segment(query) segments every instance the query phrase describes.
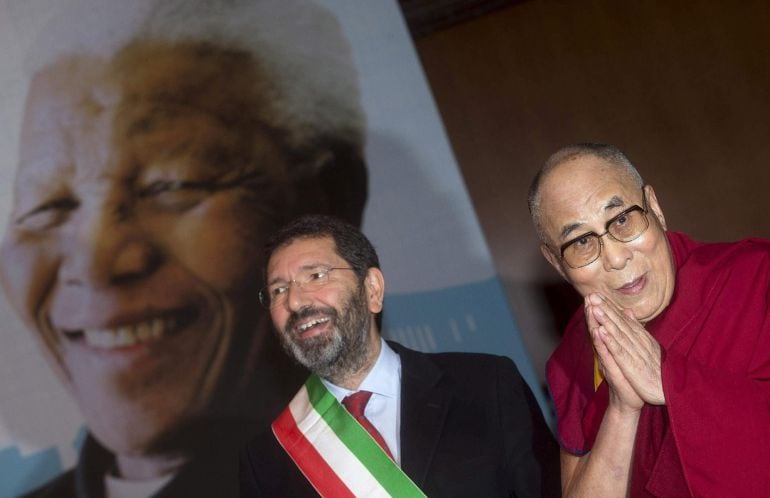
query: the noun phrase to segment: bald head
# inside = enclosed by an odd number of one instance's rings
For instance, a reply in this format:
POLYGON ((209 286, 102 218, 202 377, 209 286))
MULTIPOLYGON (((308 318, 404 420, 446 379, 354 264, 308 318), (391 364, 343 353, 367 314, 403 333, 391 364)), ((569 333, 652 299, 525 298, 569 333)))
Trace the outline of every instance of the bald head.
POLYGON ((544 187, 549 182, 545 182, 555 170, 569 168, 578 164, 580 159, 591 157, 598 159, 597 164, 604 168, 610 168, 617 171, 625 179, 640 189, 643 187, 644 183, 639 173, 626 156, 616 147, 612 145, 591 143, 581 143, 562 147, 551 155, 537 173, 530 186, 528 193, 528 205, 534 226, 540 239, 544 243, 548 243, 548 239, 543 228, 543 213, 541 207, 544 187))

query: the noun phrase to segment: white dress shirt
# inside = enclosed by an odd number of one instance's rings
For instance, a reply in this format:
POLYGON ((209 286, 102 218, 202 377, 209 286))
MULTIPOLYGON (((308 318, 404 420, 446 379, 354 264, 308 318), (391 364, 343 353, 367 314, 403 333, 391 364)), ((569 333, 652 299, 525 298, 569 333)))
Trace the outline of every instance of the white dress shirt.
MULTIPOLYGON (((392 454, 396 463, 400 465, 400 415, 401 363, 399 355, 392 350, 382 338, 381 341, 381 350, 374 366, 360 385, 358 390, 369 391, 373 393, 363 413, 382 435, 392 454)), ((321 380, 334 397, 340 402, 347 396, 355 392, 333 384, 322 378, 321 380)))

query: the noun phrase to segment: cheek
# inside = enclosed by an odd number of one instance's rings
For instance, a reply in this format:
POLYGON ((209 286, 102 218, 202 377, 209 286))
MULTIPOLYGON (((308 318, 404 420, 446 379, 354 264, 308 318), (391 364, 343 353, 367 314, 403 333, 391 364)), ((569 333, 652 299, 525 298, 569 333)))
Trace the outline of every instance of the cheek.
POLYGON ((184 267, 207 285, 228 295, 236 295, 247 290, 255 293, 259 289, 261 265, 261 251, 272 224, 260 218, 254 207, 224 198, 211 200, 175 218, 167 218, 153 225, 153 230, 172 259, 184 267))
POLYGON ((658 244, 655 251, 654 257, 653 270, 656 275, 658 289, 659 299, 666 301, 662 304, 666 305, 672 294, 675 280, 675 264, 673 260, 666 241, 662 240, 658 244))
POLYGON ((283 330, 289 315, 285 308, 278 306, 271 309, 270 314, 272 322, 280 334, 283 330))
POLYGON ((5 293, 11 303, 30 325, 33 325, 48 291, 52 286, 57 274, 58 260, 55 249, 52 244, 42 240, 28 240, 24 241, 14 238, 7 238, 3 242, 0 252, 0 272, 5 293))
POLYGON ((662 283, 670 268, 670 254, 666 238, 664 233, 658 229, 647 234, 634 255, 643 262, 646 269, 654 273, 656 279, 662 283))
POLYGON ((39 241, 23 243, 15 239, 6 238, 0 249, 0 276, 6 296, 27 325, 34 338, 56 372, 65 383, 69 383, 69 375, 63 361, 58 337, 54 333, 46 334, 38 327, 38 318, 54 284, 58 270, 59 260, 54 245, 39 241))
POLYGON ((606 286, 602 283, 601 272, 593 269, 596 262, 586 267, 579 269, 572 269, 566 272, 569 281, 580 295, 584 297, 594 292, 605 293, 606 286))

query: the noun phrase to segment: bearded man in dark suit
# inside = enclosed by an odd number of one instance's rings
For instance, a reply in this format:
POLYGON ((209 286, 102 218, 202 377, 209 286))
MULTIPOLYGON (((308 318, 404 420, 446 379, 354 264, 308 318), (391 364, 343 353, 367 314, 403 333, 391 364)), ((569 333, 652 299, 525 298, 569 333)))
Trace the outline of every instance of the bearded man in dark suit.
POLYGON ((423 354, 381 339, 377 316, 383 310, 384 280, 374 247, 356 227, 328 216, 304 216, 280 230, 267 246, 266 285, 260 294, 286 352, 313 373, 272 427, 250 442, 242 451, 240 466, 241 496, 341 496, 522 497, 558 495, 557 448, 530 391, 511 360, 498 356, 462 353, 423 354))

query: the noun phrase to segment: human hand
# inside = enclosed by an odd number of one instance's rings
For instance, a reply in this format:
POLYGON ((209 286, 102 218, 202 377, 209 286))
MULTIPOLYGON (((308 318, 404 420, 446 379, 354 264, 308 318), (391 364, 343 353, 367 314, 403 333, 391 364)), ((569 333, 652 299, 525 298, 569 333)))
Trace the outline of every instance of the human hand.
MULTIPOLYGON (((591 315, 596 328, 595 348, 597 342, 602 344, 626 380, 637 394, 644 402, 655 405, 665 405, 665 395, 663 391, 661 371, 661 351, 659 343, 648 333, 644 327, 634 316, 632 310, 624 310, 597 294, 592 294, 586 297, 586 316, 591 315)), ((602 358, 602 362, 605 366, 611 362, 602 358)))
POLYGON ((601 337, 601 326, 594 316, 593 308, 586 297, 585 302, 585 313, 588 330, 596 352, 599 369, 609 389, 609 404, 623 413, 631 413, 640 411, 645 402, 638 395, 623 373, 601 337))

